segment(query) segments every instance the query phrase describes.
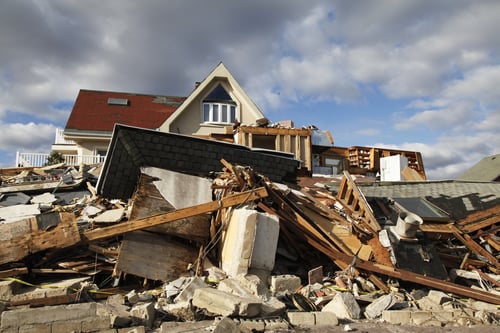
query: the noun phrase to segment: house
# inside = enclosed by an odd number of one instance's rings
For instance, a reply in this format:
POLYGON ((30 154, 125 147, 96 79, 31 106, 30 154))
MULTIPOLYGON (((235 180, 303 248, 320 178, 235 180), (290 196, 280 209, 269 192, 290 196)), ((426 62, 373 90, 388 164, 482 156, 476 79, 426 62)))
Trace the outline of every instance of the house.
MULTIPOLYGON (((270 150, 293 154, 300 163, 299 169, 306 175, 316 174, 333 175, 340 174, 345 170, 359 174, 375 174, 380 171, 380 158, 399 154, 406 157, 408 166, 420 174, 419 179, 426 179, 421 156, 418 152, 407 152, 369 147, 335 147, 329 131, 322 131, 312 126, 305 128, 295 128, 292 120, 271 123, 245 92, 223 63, 219 63, 204 80, 197 82, 191 93, 186 97, 89 90, 80 90, 64 130, 58 130, 52 151, 62 154, 66 163, 71 165, 103 162, 108 150, 114 128, 118 124, 163 132, 187 135, 239 144, 253 149, 270 150)), ((18 155, 16 165, 43 165, 46 160, 46 156, 31 154, 18 155)))
POLYGON ((291 153, 302 163, 301 167, 311 170, 310 154, 311 146, 310 137, 312 132, 307 129, 298 129, 281 126, 277 128, 267 127, 268 121, 224 65, 220 63, 203 81, 197 82, 194 89, 188 97, 151 95, 103 91, 85 90, 80 91, 61 138, 56 135, 56 142, 51 149, 62 154, 78 156, 83 163, 101 162, 106 154, 115 124, 119 124, 170 133, 183 134, 241 144, 248 147, 274 150, 291 153))

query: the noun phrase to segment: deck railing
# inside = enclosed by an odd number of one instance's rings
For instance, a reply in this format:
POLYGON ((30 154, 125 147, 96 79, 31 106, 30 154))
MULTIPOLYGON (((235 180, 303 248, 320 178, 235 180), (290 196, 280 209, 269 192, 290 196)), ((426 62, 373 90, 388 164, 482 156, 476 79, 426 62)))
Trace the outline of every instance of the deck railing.
MULTIPOLYGON (((42 153, 27 153, 17 152, 16 157, 16 166, 19 167, 29 167, 27 166, 40 167, 46 165, 48 158, 50 154, 42 153)), ((63 154, 62 156, 64 161, 66 165, 70 166, 74 166, 82 164, 95 164, 100 163, 104 161, 106 156, 98 155, 75 155, 63 154)))

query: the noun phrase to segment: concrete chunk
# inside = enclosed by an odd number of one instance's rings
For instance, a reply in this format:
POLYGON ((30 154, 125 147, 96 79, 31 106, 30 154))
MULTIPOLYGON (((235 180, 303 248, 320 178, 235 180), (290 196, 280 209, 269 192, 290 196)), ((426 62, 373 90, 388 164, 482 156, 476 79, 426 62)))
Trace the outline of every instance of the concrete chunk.
POLYGON ((213 314, 225 316, 232 316, 236 315, 244 317, 253 317, 259 314, 261 307, 261 300, 257 298, 251 298, 241 297, 225 292, 211 288, 200 288, 195 290, 192 302, 194 306, 205 309, 213 314))
POLYGON ((234 210, 229 221, 228 227, 224 235, 221 257, 221 267, 228 275, 233 277, 247 274, 250 268, 271 271, 274 267, 274 263, 278 237, 279 235, 279 222, 277 217, 266 213, 262 213, 245 207, 245 208, 234 210))
POLYGON ((373 302, 367 306, 365 310, 365 314, 366 318, 373 319, 378 317, 381 316, 382 312, 389 309, 395 304, 396 304, 397 300, 394 296, 393 296, 389 294, 382 296, 378 298, 373 302))
POLYGON ((193 277, 188 280, 186 285, 183 288, 179 294, 175 297, 174 302, 178 303, 179 302, 189 302, 192 298, 196 289, 210 287, 206 284, 202 278, 198 277, 193 277))
POLYGON ((240 331, 237 324, 236 324, 234 320, 233 320, 229 318, 225 317, 215 323, 215 327, 213 331, 213 333, 239 333, 240 331))
POLYGON ((287 314, 288 320, 292 326, 300 326, 298 327, 307 326, 314 326, 315 324, 315 318, 314 313, 310 312, 300 312, 296 311, 298 312, 288 312, 287 314))
POLYGON ((295 292, 301 285, 301 281, 300 277, 293 275, 277 275, 275 276, 271 276, 271 282, 270 286, 271 290, 274 294, 278 293, 289 292, 295 292))
POLYGON ((355 298, 352 294, 347 292, 337 293, 331 301, 323 307, 322 312, 331 312, 336 315, 338 319, 359 319, 361 310, 355 298))
POLYGON ((133 318, 133 322, 138 321, 134 323, 137 325, 143 325, 147 327, 151 327, 153 323, 155 315, 154 303, 152 302, 148 302, 150 303, 147 303, 136 305, 130 310, 130 314, 131 314, 133 318))
POLYGON ((55 306, 49 306, 38 308, 29 308, 17 309, 3 312, 1 316, 1 328, 3 329, 11 327, 17 327, 21 322, 25 325, 36 324, 41 324, 49 322, 64 321, 76 320, 96 316, 96 303, 80 303, 78 304, 74 304, 55 306))
POLYGON ((115 208, 117 209, 112 209, 104 211, 102 214, 98 215, 94 218, 94 222, 99 223, 115 223, 121 221, 124 216, 125 208, 115 208))
POLYGON ((430 290, 427 296, 429 299, 435 303, 440 305, 446 302, 453 301, 453 298, 441 291, 434 290, 430 290))

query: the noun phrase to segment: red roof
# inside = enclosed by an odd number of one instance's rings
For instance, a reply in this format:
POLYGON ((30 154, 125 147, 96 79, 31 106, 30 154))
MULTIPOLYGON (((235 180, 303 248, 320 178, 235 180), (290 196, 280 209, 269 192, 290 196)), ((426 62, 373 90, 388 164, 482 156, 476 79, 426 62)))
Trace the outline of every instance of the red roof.
POLYGON ((66 130, 91 131, 113 131, 115 123, 149 129, 155 129, 160 127, 164 122, 182 103, 187 98, 181 97, 162 96, 115 92, 86 90, 80 90, 66 125, 66 130))

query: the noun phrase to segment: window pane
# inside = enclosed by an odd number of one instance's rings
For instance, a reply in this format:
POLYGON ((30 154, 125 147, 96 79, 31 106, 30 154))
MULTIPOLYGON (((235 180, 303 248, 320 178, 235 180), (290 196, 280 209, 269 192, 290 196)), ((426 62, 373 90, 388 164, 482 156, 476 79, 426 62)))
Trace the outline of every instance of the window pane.
POLYGON ((222 104, 221 107, 222 108, 221 113, 222 119, 221 117, 221 122, 226 123, 228 122, 228 106, 226 104, 222 104))
POLYGON ((236 108, 235 106, 231 106, 230 109, 230 122, 233 123, 235 122, 236 116, 236 108))
POLYGON ((210 121, 210 105, 206 103, 202 106, 204 107, 203 116, 203 121, 205 122, 210 121))
POLYGON ((212 107, 213 108, 212 113, 212 117, 211 121, 216 122, 218 122, 220 117, 219 116, 219 105, 217 104, 213 104, 212 107))

